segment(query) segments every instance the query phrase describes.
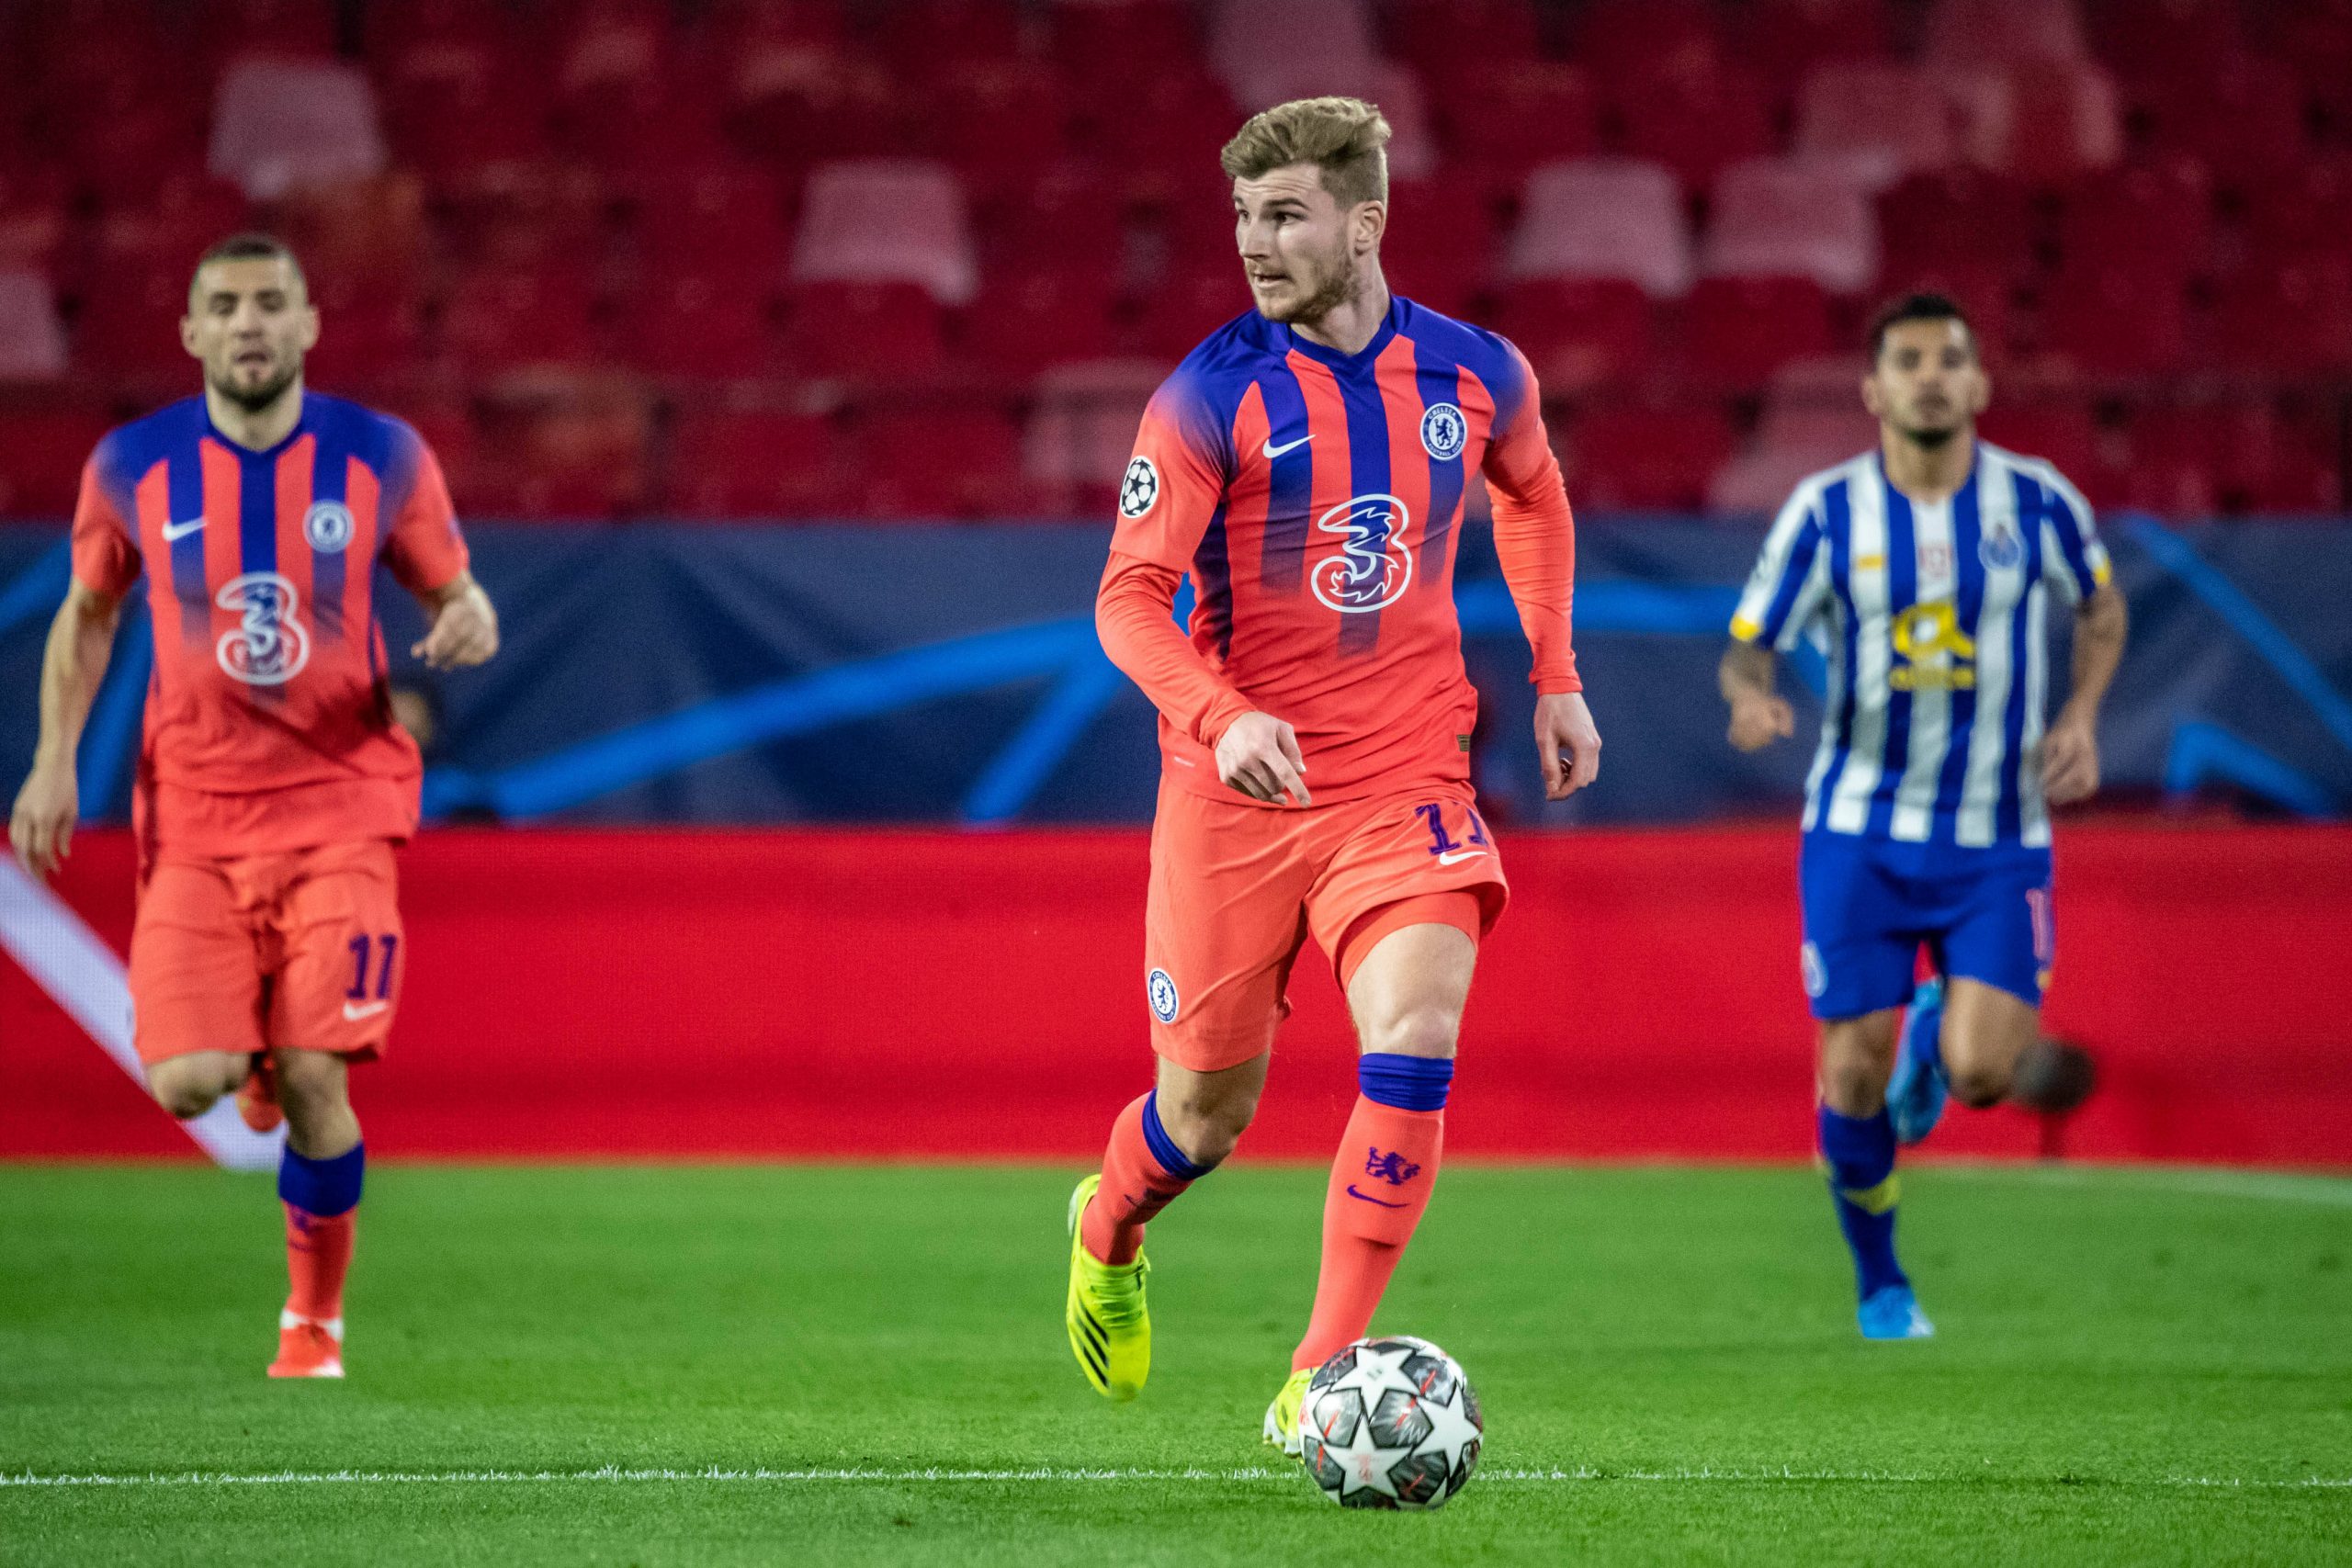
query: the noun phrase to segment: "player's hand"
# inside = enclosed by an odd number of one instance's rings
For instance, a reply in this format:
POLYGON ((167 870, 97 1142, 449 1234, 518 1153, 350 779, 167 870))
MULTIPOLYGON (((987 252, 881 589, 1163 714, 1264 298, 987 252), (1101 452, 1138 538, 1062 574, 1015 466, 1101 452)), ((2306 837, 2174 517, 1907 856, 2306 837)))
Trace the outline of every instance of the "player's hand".
POLYGON ((1732 702, 1728 731, 1729 742, 1741 752, 1754 752, 1795 733, 1792 705, 1782 696, 1762 693, 1745 693, 1732 702))
POLYGON ((500 644, 497 615, 485 591, 468 574, 446 589, 427 635, 411 649, 434 670, 449 670, 481 665, 495 654, 500 644))
POLYGON ((73 766, 37 763, 15 800, 10 824, 10 842, 17 858, 30 874, 44 879, 57 870, 69 855, 71 836, 78 819, 78 788, 73 766))
POLYGON ((1292 725, 1261 712, 1250 712, 1232 721, 1217 743, 1216 754, 1220 781, 1261 801, 1277 802, 1287 793, 1299 807, 1312 804, 1303 775, 1307 770, 1292 725))
POLYGON ((1533 727, 1547 800, 1563 800, 1597 779, 1601 740, 1582 694, 1571 693, 1538 695, 1533 727))
POLYGON ((2065 805, 2086 799, 2096 792, 2100 783, 2100 766, 2094 723, 2087 717, 2077 717, 2063 712, 2043 739, 2041 763, 2044 793, 2051 805, 2065 805))

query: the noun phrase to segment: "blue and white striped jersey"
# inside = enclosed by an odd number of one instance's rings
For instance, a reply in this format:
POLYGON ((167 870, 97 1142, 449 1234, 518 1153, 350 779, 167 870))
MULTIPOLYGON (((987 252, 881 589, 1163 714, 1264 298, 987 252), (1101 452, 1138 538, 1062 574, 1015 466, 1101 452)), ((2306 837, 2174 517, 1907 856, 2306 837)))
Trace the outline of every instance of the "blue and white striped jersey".
POLYGON ((2070 606, 2109 581, 2110 568, 2086 502, 2049 464, 1979 443, 1970 477, 1952 499, 1930 505, 1911 502, 1888 482, 1880 455, 1871 453, 1804 479, 1777 518, 1731 625, 1734 637, 1784 650, 1810 636, 1827 657, 1829 681, 1821 742, 1808 781, 1804 828, 1926 844, 2048 846, 2051 828, 2039 768, 2048 683, 2046 604, 2050 590, 2070 606))

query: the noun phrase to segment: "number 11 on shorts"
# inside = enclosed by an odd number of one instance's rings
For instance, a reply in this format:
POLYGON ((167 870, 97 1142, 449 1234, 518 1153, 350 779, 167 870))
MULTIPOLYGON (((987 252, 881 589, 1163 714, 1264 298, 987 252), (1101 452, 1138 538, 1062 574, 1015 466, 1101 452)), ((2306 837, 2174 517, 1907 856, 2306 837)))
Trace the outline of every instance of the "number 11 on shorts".
POLYGON ((1417 806, 1415 813, 1424 819, 1433 840, 1429 852, 1446 864, 1481 852, 1491 844, 1483 823, 1476 808, 1465 805, 1462 807, 1469 849, 1451 836, 1443 821, 1444 807, 1441 802, 1417 806))
POLYGON ((374 997, 379 1000, 389 998, 395 956, 401 938, 395 933, 386 933, 375 938, 363 934, 353 936, 348 944, 354 962, 353 981, 345 995, 350 1001, 368 1000, 371 950, 381 953, 375 983, 374 997))

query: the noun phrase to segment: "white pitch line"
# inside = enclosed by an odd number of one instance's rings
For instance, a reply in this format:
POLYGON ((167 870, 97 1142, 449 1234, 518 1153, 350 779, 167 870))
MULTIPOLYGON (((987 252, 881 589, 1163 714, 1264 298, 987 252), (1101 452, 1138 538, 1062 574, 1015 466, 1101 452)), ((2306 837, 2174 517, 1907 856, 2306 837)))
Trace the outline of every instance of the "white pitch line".
MULTIPOLYGON (((677 1469, 606 1467, 567 1471, 456 1470, 438 1472, 320 1472, 133 1473, 0 1473, 0 1489, 282 1486, 335 1485, 734 1483, 922 1484, 927 1483, 1165 1482, 1234 1483, 1296 1480, 1295 1468, 1004 1468, 677 1469)), ((1591 1467, 1497 1467, 1479 1470, 1478 1479, 1502 1483, 1825 1483, 1928 1485, 1955 1482, 1982 1484, 1983 1475, 1845 1471, 1699 1469, 1605 1471, 1591 1467)), ((2352 1490, 2352 1477, 2292 1478, 2165 1477, 2147 1479, 2078 1477, 2079 1483, 2121 1487, 2275 1490, 2352 1490)), ((2010 1484, 2050 1483, 2058 1478, 2043 1476, 1996 1477, 2010 1484)))
POLYGON ((1937 1172, 1976 1179, 2064 1187, 2126 1186, 2191 1195, 2243 1198, 2333 1207, 2352 1207, 2352 1179, 2327 1175, 2173 1166, 2139 1167, 2112 1165, 2006 1166, 1986 1163, 1929 1167, 1937 1172))

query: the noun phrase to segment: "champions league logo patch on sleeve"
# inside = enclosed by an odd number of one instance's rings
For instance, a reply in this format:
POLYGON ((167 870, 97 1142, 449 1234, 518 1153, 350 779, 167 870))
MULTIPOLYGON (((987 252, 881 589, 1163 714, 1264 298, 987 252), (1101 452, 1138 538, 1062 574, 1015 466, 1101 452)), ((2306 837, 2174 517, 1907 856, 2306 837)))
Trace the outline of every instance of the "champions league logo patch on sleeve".
POLYGON ((1180 998, 1174 982, 1164 969, 1155 968, 1148 975, 1147 983, 1148 998, 1153 1014, 1163 1025, 1174 1022, 1180 1009, 1180 998))
POLYGON ((1125 470, 1120 491, 1119 511, 1127 519, 1137 519, 1148 513, 1156 502, 1161 486, 1156 467, 1148 456, 1136 456, 1125 470))
POLYGON ((341 502, 329 501, 314 503, 306 513, 303 526, 306 540, 314 551, 322 553, 340 552, 349 545, 355 531, 355 521, 349 509, 341 502))
POLYGON ((1801 970, 1804 989, 1808 997, 1818 999, 1827 988, 1827 976, 1820 951, 1815 942, 1806 941, 1801 948, 1801 970))
POLYGON ((1466 443, 1466 420, 1458 406, 1449 401, 1429 406, 1420 423, 1420 437, 1426 450, 1431 457, 1441 461, 1451 460, 1460 456, 1466 443))

